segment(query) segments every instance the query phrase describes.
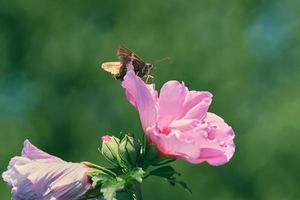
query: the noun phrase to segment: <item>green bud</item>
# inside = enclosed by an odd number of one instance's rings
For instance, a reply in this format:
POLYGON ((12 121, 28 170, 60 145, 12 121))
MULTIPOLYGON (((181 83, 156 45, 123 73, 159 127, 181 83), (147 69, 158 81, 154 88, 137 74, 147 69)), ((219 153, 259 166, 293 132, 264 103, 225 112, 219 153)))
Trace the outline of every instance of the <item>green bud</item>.
POLYGON ((136 163, 138 156, 140 147, 137 141, 132 137, 128 135, 125 135, 123 139, 121 140, 119 148, 119 153, 122 159, 126 162, 128 166, 132 166, 132 167, 136 165, 136 163))
POLYGON ((106 135, 101 137, 102 142, 102 146, 101 151, 102 155, 112 164, 115 166, 118 166, 118 164, 120 161, 119 153, 118 148, 119 150, 119 144, 120 140, 117 138, 113 136, 106 135))

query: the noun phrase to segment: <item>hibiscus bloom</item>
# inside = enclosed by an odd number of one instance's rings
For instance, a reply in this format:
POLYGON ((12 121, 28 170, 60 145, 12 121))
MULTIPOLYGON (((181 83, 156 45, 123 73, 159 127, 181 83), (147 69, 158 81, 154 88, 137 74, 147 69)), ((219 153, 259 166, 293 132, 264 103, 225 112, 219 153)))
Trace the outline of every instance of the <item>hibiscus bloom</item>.
POLYGON ((25 140, 22 152, 22 156, 17 156, 11 159, 7 170, 2 175, 3 179, 12 187, 12 200, 70 200, 77 199, 88 191, 91 187, 91 185, 86 174, 89 170, 88 167, 80 163, 73 163, 64 161, 59 158, 46 153, 34 146, 27 140, 25 140))
POLYGON ((154 85, 146 84, 130 69, 124 78, 122 85, 126 92, 127 97, 130 103, 138 110, 144 131, 150 143, 155 144, 160 153, 166 156, 178 158, 185 160, 191 163, 196 163, 207 162, 212 165, 222 165, 230 160, 234 153, 235 147, 233 142, 234 132, 232 128, 226 124, 222 118, 207 111, 212 100, 212 94, 208 92, 198 91, 189 91, 185 85, 176 81, 169 81, 162 86, 159 97, 154 85))

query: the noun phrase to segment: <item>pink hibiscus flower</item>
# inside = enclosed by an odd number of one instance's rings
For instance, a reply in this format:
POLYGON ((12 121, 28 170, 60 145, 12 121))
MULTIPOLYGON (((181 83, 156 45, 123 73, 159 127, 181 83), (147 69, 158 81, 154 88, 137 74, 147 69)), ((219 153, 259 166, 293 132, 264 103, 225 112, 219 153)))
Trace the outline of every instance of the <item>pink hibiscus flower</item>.
POLYGON ((27 140, 25 140, 22 152, 22 156, 17 156, 11 159, 7 170, 2 175, 3 179, 12 187, 12 200, 70 200, 77 199, 88 191, 91 187, 91 185, 86 174, 89 170, 88 166, 78 163, 73 163, 64 161, 59 158, 48 154, 42 151, 33 145, 27 140))
POLYGON ((129 70, 123 80, 122 85, 126 92, 127 97, 131 104, 138 110, 144 131, 150 143, 155 144, 157 148, 163 155, 182 159, 192 163, 196 163, 207 162, 212 165, 222 165, 230 160, 234 153, 235 147, 233 142, 234 132, 231 127, 226 124, 223 119, 212 113, 207 111, 212 100, 212 94, 208 92, 190 91, 184 84, 177 81, 169 81, 162 86, 159 97, 153 85, 146 84, 131 70, 129 70))

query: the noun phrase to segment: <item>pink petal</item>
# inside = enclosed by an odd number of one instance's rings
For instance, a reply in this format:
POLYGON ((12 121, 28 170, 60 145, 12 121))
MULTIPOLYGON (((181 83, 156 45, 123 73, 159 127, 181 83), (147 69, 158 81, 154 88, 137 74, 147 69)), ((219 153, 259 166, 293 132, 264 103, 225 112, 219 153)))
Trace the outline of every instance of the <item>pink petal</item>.
POLYGON ((167 127, 168 127, 170 123, 178 117, 182 113, 183 105, 185 99, 187 94, 188 94, 188 89, 182 84, 177 81, 167 81, 169 82, 165 83, 161 89, 158 101, 158 125, 160 129, 167 127))
POLYGON ((153 90, 149 87, 137 76, 135 74, 131 69, 130 71, 128 71, 122 83, 122 87, 125 88, 127 97, 130 102, 136 107, 139 113, 144 130, 154 125, 156 121, 156 110, 155 103, 153 99, 153 90))
POLYGON ((149 134, 150 139, 156 146, 162 155, 172 157, 183 159, 188 161, 189 159, 194 158, 198 158, 200 154, 200 149, 199 145, 192 140, 186 139, 180 137, 181 133, 179 131, 175 130, 170 133, 171 134, 165 135, 158 132, 160 131, 152 129, 154 130, 147 130, 153 134, 149 134))
POLYGON ((218 166, 224 164, 228 162, 228 158, 226 157, 222 151, 214 149, 208 148, 201 148, 201 156, 199 158, 193 159, 190 160, 191 163, 195 163, 198 164, 205 161, 211 165, 218 166))
POLYGON ((181 120, 176 120, 172 121, 170 125, 168 126, 172 129, 177 129, 183 131, 187 131, 195 128, 199 123, 200 122, 196 119, 179 119, 181 120))
POLYGON ((32 160, 44 159, 48 159, 52 160, 63 161, 60 158, 53 156, 39 149, 30 143, 29 140, 25 140, 24 142, 24 146, 22 152, 22 156, 25 157, 26 157, 32 160))
POLYGON ((200 163, 205 161, 212 165, 221 165, 227 163, 231 159, 233 155, 235 150, 235 146, 233 142, 234 137, 234 133, 231 127, 226 124, 223 119, 216 115, 212 113, 208 113, 204 120, 207 125, 207 129, 199 129, 198 134, 202 136, 198 138, 201 145, 201 150, 200 157, 193 162, 196 163, 200 163))
POLYGON ((203 119, 205 117, 212 100, 212 94, 208 92, 202 92, 190 91, 188 95, 187 95, 184 103, 183 112, 181 115, 183 119, 191 119, 195 118, 199 120, 203 119))
POLYGON ((158 100, 158 93, 155 89, 155 85, 153 84, 145 84, 149 91, 151 95, 154 102, 157 102, 158 100))

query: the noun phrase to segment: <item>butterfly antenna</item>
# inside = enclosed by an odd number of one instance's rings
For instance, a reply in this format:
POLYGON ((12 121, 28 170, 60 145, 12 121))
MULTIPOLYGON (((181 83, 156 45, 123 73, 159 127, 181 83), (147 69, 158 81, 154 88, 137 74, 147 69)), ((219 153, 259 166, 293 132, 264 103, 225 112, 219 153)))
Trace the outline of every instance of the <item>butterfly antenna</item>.
POLYGON ((164 61, 171 60, 171 58, 169 57, 165 57, 161 59, 154 62, 153 64, 156 64, 164 61))

